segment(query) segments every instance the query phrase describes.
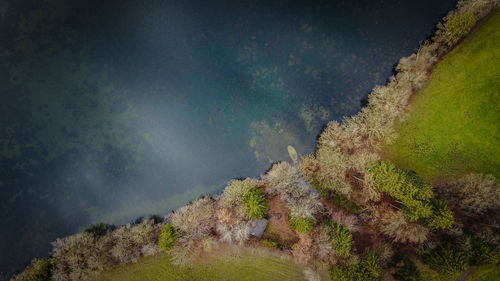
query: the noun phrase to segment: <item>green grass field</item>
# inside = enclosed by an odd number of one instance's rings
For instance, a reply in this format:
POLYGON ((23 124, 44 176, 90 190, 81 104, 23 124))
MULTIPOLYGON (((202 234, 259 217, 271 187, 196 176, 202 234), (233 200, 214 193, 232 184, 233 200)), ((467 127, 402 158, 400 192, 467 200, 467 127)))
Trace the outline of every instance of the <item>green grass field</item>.
POLYGON ((395 143, 385 147, 382 151, 383 157, 394 162, 400 168, 416 171, 420 175, 429 180, 438 180, 471 172, 490 173, 500 180, 500 13, 497 9, 492 15, 471 32, 463 42, 439 62, 426 86, 412 97, 409 118, 397 127, 399 136, 395 143))
POLYGON ((500 280, 500 265, 492 265, 488 266, 484 266, 478 267, 467 277, 466 281, 496 281, 500 280))
POLYGON ((154 256, 141 259, 138 263, 119 266, 99 277, 96 281, 151 281, 155 280, 167 281, 176 280, 183 281, 194 280, 198 281, 251 280, 272 280, 281 281, 304 280, 304 276, 301 267, 291 263, 268 257, 263 257, 250 254, 246 254, 240 257, 236 257, 222 256, 209 258, 190 267, 182 267, 176 266, 171 263, 169 255, 164 254, 154 256))

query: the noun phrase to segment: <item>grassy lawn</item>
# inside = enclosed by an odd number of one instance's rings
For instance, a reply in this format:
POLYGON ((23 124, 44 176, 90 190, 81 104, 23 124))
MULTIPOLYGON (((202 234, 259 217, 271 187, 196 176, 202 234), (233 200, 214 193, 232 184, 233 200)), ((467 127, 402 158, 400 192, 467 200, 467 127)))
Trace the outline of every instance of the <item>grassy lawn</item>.
POLYGON ((496 281, 500 280, 500 265, 492 265, 488 266, 484 266, 478 267, 467 277, 466 281, 496 281))
POLYGON ((383 157, 394 162, 400 168, 414 171, 430 181, 471 172, 491 173, 500 180, 500 13, 498 9, 486 21, 481 24, 457 47, 438 64, 426 86, 412 97, 408 119, 397 127, 399 137, 394 144, 384 148, 382 152, 383 157))
POLYGON ((156 280, 160 281, 181 280, 202 280, 206 281, 211 280, 217 281, 232 280, 281 280, 285 281, 292 280, 304 280, 304 276, 301 267, 291 263, 273 258, 258 256, 250 254, 245 254, 240 257, 221 256, 209 258, 190 267, 180 267, 171 264, 169 254, 160 254, 155 256, 144 258, 135 264, 123 265, 107 272, 97 279, 99 281, 135 281, 156 280))
POLYGON ((422 278, 422 280, 437 281, 455 281, 460 275, 460 273, 453 274, 449 275, 440 274, 437 272, 431 269, 427 266, 421 263, 417 265, 421 274, 422 278))

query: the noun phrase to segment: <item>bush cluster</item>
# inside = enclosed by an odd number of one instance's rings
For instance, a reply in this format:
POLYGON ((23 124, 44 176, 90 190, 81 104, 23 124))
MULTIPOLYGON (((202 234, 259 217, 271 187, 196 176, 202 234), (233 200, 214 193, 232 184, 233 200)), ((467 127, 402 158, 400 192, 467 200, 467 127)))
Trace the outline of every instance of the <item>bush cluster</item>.
POLYGON ((310 186, 303 176, 298 168, 289 164, 288 162, 281 162, 272 166, 272 168, 262 178, 268 184, 267 191, 272 195, 278 195, 285 203, 289 210, 290 216, 296 218, 309 219, 315 222, 315 216, 322 208, 321 202, 317 199, 315 194, 311 192, 310 186))
POLYGON ((158 240, 158 245, 161 249, 165 251, 169 251, 174 246, 177 239, 178 238, 178 234, 174 227, 171 223, 168 223, 161 229, 158 240))
POLYGON ((454 45, 462 38, 471 30, 475 23, 475 17, 473 13, 454 13, 450 15, 449 14, 448 19, 444 25, 444 30, 446 31, 447 41, 449 45, 454 45))
POLYGON ((410 260, 405 256, 399 255, 397 255, 394 260, 394 267, 396 268, 396 272, 393 275, 394 279, 398 281, 422 281, 422 277, 420 272, 417 266, 410 260))
POLYGON ((11 281, 51 281, 52 269, 53 266, 51 258, 43 258, 41 259, 35 259, 31 261, 30 265, 20 274, 12 278, 11 281))
POLYGON ((247 178, 243 180, 232 180, 228 185, 216 203, 217 207, 216 214, 217 219, 215 228, 219 236, 219 241, 230 244, 243 244, 250 236, 250 227, 248 223, 248 219, 263 218, 268 207, 265 202, 265 197, 263 193, 256 188, 259 184, 259 180, 252 178, 247 178))
POLYGON ((298 232, 302 233, 306 233, 312 230, 315 224, 315 223, 312 219, 308 218, 296 218, 292 216, 289 216, 289 220, 290 226, 298 232))
POLYGON ((371 251, 368 251, 365 255, 360 264, 363 269, 371 276, 377 278, 381 278, 382 276, 382 266, 380 260, 378 256, 375 252, 371 251))
POLYGON ((461 272, 467 270, 468 264, 467 257, 465 253, 450 243, 444 243, 426 253, 423 257, 424 262, 432 269, 440 273, 445 274, 452 274, 461 272))
POLYGON ((235 207, 242 205, 247 193, 258 185, 258 180, 251 178, 247 178, 243 180, 235 179, 230 181, 228 185, 224 190, 223 194, 221 195, 220 202, 221 206, 228 208, 235 207))
POLYGON ((464 234, 459 236, 448 237, 447 242, 440 244, 434 248, 425 250, 423 256, 424 262, 428 264, 433 269, 441 273, 446 274, 459 273, 469 266, 480 266, 493 264, 497 264, 500 260, 499 254, 491 247, 476 237, 469 234, 464 234))
MULTIPOLYGON (((71 236, 65 238, 59 239, 52 243, 53 249, 51 254, 52 268, 52 280, 59 281, 67 281, 88 279, 94 276, 100 272, 114 265, 133 262, 144 256, 155 254, 159 250, 156 243, 161 226, 160 224, 155 224, 153 220, 145 219, 137 225, 128 224, 107 233, 101 236, 96 236, 91 232, 84 232, 71 236)), ((97 229, 103 229, 99 227, 97 229)))
POLYGON ((276 241, 266 240, 268 239, 263 239, 262 241, 263 245, 264 245, 271 248, 276 248, 278 247, 278 243, 276 241))
POLYGON ((427 219, 428 226, 435 229, 442 229, 450 227, 454 222, 452 212, 445 203, 435 198, 432 185, 423 181, 421 178, 416 175, 396 168, 392 163, 386 162, 381 162, 371 167, 370 172, 372 175, 377 189, 393 197, 404 206, 405 216, 409 221, 416 221, 420 219, 427 219))
POLYGON ((121 227, 110 233, 110 235, 105 237, 104 242, 108 239, 107 243, 112 243, 113 246, 110 248, 109 252, 115 263, 121 264, 125 263, 136 262, 143 256, 152 255, 158 252, 160 250, 157 246, 157 239, 161 225, 155 224, 153 220, 149 219, 145 219, 140 223, 136 225, 127 224, 127 225, 121 227))
POLYGON ((333 267, 330 271, 330 276, 332 281, 373 281, 382 280, 382 270, 380 262, 377 256, 372 252, 368 252, 366 257, 362 259, 360 263, 355 265, 340 265, 333 267))
POLYGON ((117 228, 113 225, 104 223, 98 223, 92 225, 85 230, 85 232, 92 234, 96 238, 98 238, 110 232, 117 228))
POLYGON ((261 219, 265 217, 266 212, 269 208, 266 202, 265 194, 260 190, 255 188, 251 188, 247 193, 244 199, 244 204, 246 208, 247 212, 248 219, 261 219))
POLYGON ((230 244, 237 244, 242 245, 250 236, 250 231, 251 231, 249 223, 245 221, 240 221, 230 224, 218 224, 216 229, 220 236, 220 241, 230 244))
POLYGON ((340 256, 347 256, 350 254, 351 248, 354 242, 353 241, 352 235, 347 228, 340 224, 332 221, 325 222, 327 232, 334 249, 335 253, 340 256))
POLYGON ((476 266, 494 264, 500 263, 500 258, 498 252, 497 252, 489 246, 480 240, 476 238, 471 238, 471 251, 469 261, 470 264, 476 266))
POLYGON ((417 223, 407 221, 404 216, 403 212, 394 210, 390 207, 386 205, 382 205, 378 207, 370 207, 366 216, 370 217, 372 226, 377 229, 383 234, 392 238, 394 242, 403 243, 413 243, 420 244, 426 241, 429 235, 429 229, 422 225, 417 223))
POLYGON ((453 213, 446 203, 438 199, 434 198, 431 200, 432 212, 431 216, 426 219, 426 222, 429 227, 433 229, 445 229, 451 227, 454 221, 453 213))
POLYGON ((203 252, 210 251, 217 246, 215 239, 212 235, 212 231, 216 229, 215 202, 210 196, 206 196, 194 201, 190 204, 184 206, 175 211, 171 216, 170 221, 177 231, 179 235, 174 246, 171 250, 171 255, 174 257, 173 262, 179 264, 186 264, 192 261, 194 257, 198 256, 203 252))
POLYGON ((461 216, 478 217, 490 210, 499 209, 500 207, 500 187, 496 182, 494 175, 473 174, 469 174, 463 177, 453 180, 447 183, 438 190, 439 194, 449 205, 455 212, 459 212, 461 216))

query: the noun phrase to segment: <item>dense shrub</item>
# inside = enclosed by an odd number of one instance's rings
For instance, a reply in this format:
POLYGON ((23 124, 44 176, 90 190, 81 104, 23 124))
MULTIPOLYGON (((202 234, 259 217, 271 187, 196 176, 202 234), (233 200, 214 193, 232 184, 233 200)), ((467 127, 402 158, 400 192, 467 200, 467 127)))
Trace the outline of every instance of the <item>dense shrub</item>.
POLYGON ((316 152, 316 158, 319 164, 320 168, 318 173, 317 178, 320 182, 328 188, 344 195, 349 196, 351 192, 351 187, 347 181, 345 175, 347 168, 346 164, 348 161, 345 155, 338 149, 328 146, 319 146, 316 152))
POLYGON ((162 216, 155 214, 148 216, 148 219, 152 220, 154 224, 156 224, 163 223, 165 219, 162 216))
POLYGON ((300 218, 302 217, 297 218, 292 216, 289 216, 289 220, 290 226, 298 232, 302 233, 306 233, 312 230, 315 224, 314 220, 313 220, 309 218, 300 218))
POLYGON ((350 252, 353 241, 352 235, 347 228, 340 224, 335 222, 330 221, 325 223, 328 228, 328 234, 336 254, 340 256, 349 256, 350 252))
POLYGON ((311 182, 312 187, 316 189, 320 195, 332 208, 336 209, 340 209, 350 214, 355 214, 360 212, 362 208, 357 204, 346 196, 324 187, 324 185, 320 184, 318 180, 314 179, 311 182))
POLYGON ((235 223, 225 224, 226 223, 217 224, 216 229, 219 234, 220 241, 230 244, 237 244, 242 245, 250 236, 251 231, 248 222, 244 221, 240 221, 235 223))
POLYGON ((215 211, 214 202, 210 196, 205 196, 203 198, 196 200, 191 203, 180 208, 173 213, 171 217, 171 223, 179 230, 181 235, 188 233, 193 233, 194 236, 202 236, 210 234, 211 229, 215 227, 215 218, 214 220, 215 211))
MULTIPOLYGON (((306 188, 307 192, 302 193, 302 191, 292 194, 287 194, 284 198, 287 207, 291 216, 312 219, 314 220, 315 214, 317 214, 323 207, 321 203, 318 199, 315 194, 309 192, 309 189, 306 188)), ((305 180, 303 179, 301 180, 305 181, 299 185, 306 185, 305 180)))
POLYGON ((473 265, 482 265, 495 264, 499 262, 500 261, 499 254, 494 250, 490 247, 481 241, 477 239, 473 238, 472 241, 472 252, 470 256, 470 264, 473 265))
POLYGON ((296 167, 291 165, 287 162, 281 162, 274 164, 271 168, 266 174, 261 177, 266 182, 267 186, 267 191, 272 195, 279 195, 286 194, 292 191, 296 188, 297 183, 302 176, 300 172, 296 167))
POLYGON ((97 242, 93 235, 89 233, 83 232, 75 235, 59 239, 52 243, 53 247, 52 254, 53 267, 52 274, 52 279, 56 281, 73 281, 87 279, 111 265, 112 260, 108 256, 107 251, 102 249, 103 244, 97 242))
POLYGON ((43 259, 38 260, 34 265, 30 273, 24 280, 25 281, 49 281, 51 276, 52 264, 51 259, 47 258, 43 258, 43 259))
POLYGON ((457 9, 456 12, 459 13, 470 13, 474 14, 476 19, 479 19, 485 16, 493 9, 499 5, 498 0, 484 0, 480 1, 474 0, 459 0, 457 5, 457 9))
POLYGON ((95 237, 93 233, 85 232, 53 241, 52 260, 53 267, 52 272, 52 280, 59 281, 83 280, 88 279, 94 276, 113 265, 137 261, 139 258, 156 253, 160 249, 156 246, 156 242, 160 229, 160 225, 154 224, 153 220, 148 219, 144 219, 140 224, 128 224, 121 227, 98 238, 95 237))
POLYGON ((313 241, 309 251, 314 255, 314 260, 325 264, 333 264, 337 263, 339 257, 335 255, 335 252, 333 248, 332 241, 330 234, 330 228, 325 224, 321 224, 318 228, 314 228, 309 234, 313 241))
POLYGON ((208 236, 194 237, 192 233, 188 233, 179 237, 175 245, 170 252, 172 259, 173 264, 184 266, 188 265, 193 263, 194 259, 199 257, 204 253, 210 252, 218 247, 218 241, 212 236, 208 236))
POLYGON ((332 212, 331 213, 331 220, 342 225, 347 228, 350 232, 355 232, 359 230, 359 225, 360 221, 356 215, 350 215, 343 211, 334 211, 332 212))
POLYGON ((248 219, 261 219, 265 216, 266 212, 269 208, 266 202, 265 194, 259 189, 253 188, 248 191, 245 197, 244 202, 248 215, 248 219))
POLYGON ((237 206, 242 205, 245 198, 249 190, 256 187, 258 183, 258 180, 251 178, 247 178, 243 180, 239 180, 235 179, 230 181, 228 185, 225 189, 222 195, 220 200, 220 204, 224 207, 228 208, 237 206))
MULTIPOLYGON (((104 243, 112 245, 109 251, 114 261, 121 264, 123 263, 136 262, 143 256, 143 248, 146 247, 153 247, 153 253, 160 250, 156 247, 157 239, 160 229, 160 225, 154 223, 154 221, 149 219, 144 219, 142 222, 136 225, 128 224, 121 227, 112 232, 108 235, 104 237, 104 243)), ((145 253, 151 254, 150 250, 144 252, 145 253)))
POLYGON ((299 241, 292 246, 292 254, 296 261, 305 264, 309 263, 312 259, 314 255, 313 248, 313 241, 311 237, 311 236, 304 234, 299 234, 300 239, 299 240, 299 241))
POLYGON ((170 253, 173 257, 173 262, 177 264, 187 264, 191 262, 193 258, 198 256, 203 252, 215 248, 217 243, 211 234, 216 228, 215 207, 215 202, 209 195, 192 202, 191 204, 183 206, 174 212, 171 217, 171 223, 179 232, 179 236, 175 244, 170 253))
POLYGON ((365 255, 360 264, 363 269, 368 272, 369 275, 373 277, 378 278, 382 277, 382 266, 380 260, 378 256, 375 252, 371 251, 368 251, 365 255))
POLYGON ((174 246, 178 236, 178 234, 174 227, 171 223, 167 223, 162 229, 160 232, 158 240, 158 245, 162 250, 167 251, 168 251, 174 246))
POLYGON ((394 267, 396 268, 396 272, 393 275, 394 279, 398 281, 421 281, 422 277, 420 272, 417 266, 410 260, 405 256, 404 256, 399 255, 395 257, 394 262, 394 267))
POLYGON ((376 253, 382 265, 385 266, 391 261, 394 255, 394 251, 392 247, 389 243, 382 241, 379 240, 374 243, 370 248, 376 253))
POLYGON ((475 23, 475 18, 474 14, 470 13, 453 13, 447 17, 447 20, 444 25, 444 29, 446 33, 447 37, 447 41, 449 45, 454 45, 462 38, 471 30, 475 23))
POLYGON ((223 224, 230 224, 234 223, 235 219, 236 219, 234 213, 232 209, 226 208, 220 208, 216 213, 217 218, 217 222, 223 224))
POLYGON ((431 228, 438 229, 442 229, 450 227, 454 221, 452 212, 446 204, 446 203, 435 198, 432 185, 426 182, 415 174, 398 169, 391 163, 386 162, 381 162, 371 168, 370 170, 377 189, 393 197, 404 206, 404 214, 406 219, 410 221, 416 221, 423 218, 431 228))
POLYGON ((263 239, 262 242, 264 246, 271 248, 276 248, 278 247, 278 243, 276 241, 266 240, 268 239, 263 239))
POLYGON ((431 202, 433 210, 432 214, 427 220, 427 225, 434 229, 445 229, 451 227, 454 222, 453 214, 446 203, 440 200, 433 198, 431 202))
POLYGON ((445 243, 431 250, 423 256, 424 262, 431 268, 443 274, 452 274, 461 272, 467 269, 468 265, 466 254, 462 251, 455 247, 450 243, 445 243))
POLYGON ((431 185, 425 182, 417 176, 398 169, 391 162, 380 162, 369 171, 372 173, 376 188, 381 191, 386 193, 402 203, 405 209, 405 217, 411 221, 415 221, 421 218, 429 218, 432 214, 432 208, 430 201, 434 196, 431 185))
POLYGON ((426 241, 429 234, 429 229, 417 223, 409 222, 405 219, 404 214, 400 211, 395 211, 387 207, 377 209, 373 209, 370 214, 373 219, 374 227, 377 227, 381 233, 390 237, 396 242, 403 243, 415 243, 420 244, 426 241))
POLYGON ((26 269, 20 274, 12 278, 11 281, 51 281, 52 262, 50 258, 43 258, 41 259, 34 259, 26 269))
POLYGON ((98 238, 110 232, 116 228, 114 225, 103 223, 98 223, 92 225, 85 230, 85 232, 92 234, 95 238, 98 238))
POLYGON ((480 216, 489 210, 500 208, 500 186, 496 184, 494 175, 470 174, 461 178, 451 181, 438 189, 438 192, 442 198, 446 200, 446 201, 453 210, 458 212, 462 215, 474 217, 480 216))
POLYGON ((371 281, 382 280, 382 271, 380 263, 377 256, 373 253, 369 252, 364 259, 363 258, 359 264, 349 266, 347 265, 340 265, 336 266, 330 270, 330 276, 332 281, 371 281))
POLYGON ((330 276, 332 281, 362 281, 360 274, 358 272, 358 267, 356 266, 352 266, 340 265, 335 267, 330 270, 330 276))
POLYGON ((368 204, 371 202, 377 202, 381 200, 381 193, 375 186, 375 180, 373 179, 373 175, 369 173, 365 173, 363 176, 363 189, 359 196, 362 204, 368 204))
POLYGON ((262 178, 267 184, 267 190, 270 195, 278 195, 285 203, 290 212, 290 216, 314 219, 314 215, 322 209, 321 203, 312 192, 310 192, 308 184, 297 167, 291 165, 287 162, 281 162, 272 166, 272 167, 262 178))
POLYGON ((299 168, 303 176, 310 182, 312 182, 315 178, 320 168, 318 161, 317 161, 313 155, 306 155, 308 156, 303 156, 299 165, 299 168))

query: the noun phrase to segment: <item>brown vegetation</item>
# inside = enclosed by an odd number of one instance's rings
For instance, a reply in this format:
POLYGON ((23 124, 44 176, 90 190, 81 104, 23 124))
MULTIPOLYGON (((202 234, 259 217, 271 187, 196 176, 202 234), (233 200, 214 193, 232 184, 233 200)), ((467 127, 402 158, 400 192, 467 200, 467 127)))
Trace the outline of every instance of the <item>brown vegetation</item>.
POLYGON ((438 188, 438 193, 450 206, 453 210, 459 212, 463 215, 467 216, 476 217, 481 215, 490 210, 500 209, 500 186, 497 185, 495 181, 495 177, 491 175, 474 174, 470 174, 462 178, 457 179, 443 185, 442 187, 438 188))
POLYGON ((159 249, 156 245, 156 241, 162 224, 155 224, 153 220, 147 219, 135 225, 128 224, 101 237, 95 237, 93 234, 85 232, 61 239, 57 239, 53 244, 52 257, 52 280, 56 281, 81 280, 87 279, 108 268, 114 265, 136 261, 141 257, 157 253, 159 249))
POLYGON ((299 238, 295 231, 291 229, 288 220, 288 210, 286 207, 284 202, 277 196, 269 197, 267 202, 270 208, 268 212, 268 218, 269 222, 268 227, 263 235, 263 239, 267 239, 278 242, 279 246, 285 248, 289 248, 295 243, 299 240, 299 238))
POLYGON ((281 162, 272 166, 268 173, 262 176, 263 181, 266 183, 266 192, 272 196, 278 195, 283 202, 284 201, 291 217, 309 219, 315 220, 315 215, 322 210, 322 206, 313 193, 309 189, 308 184, 297 167, 291 165, 287 162, 281 162))

